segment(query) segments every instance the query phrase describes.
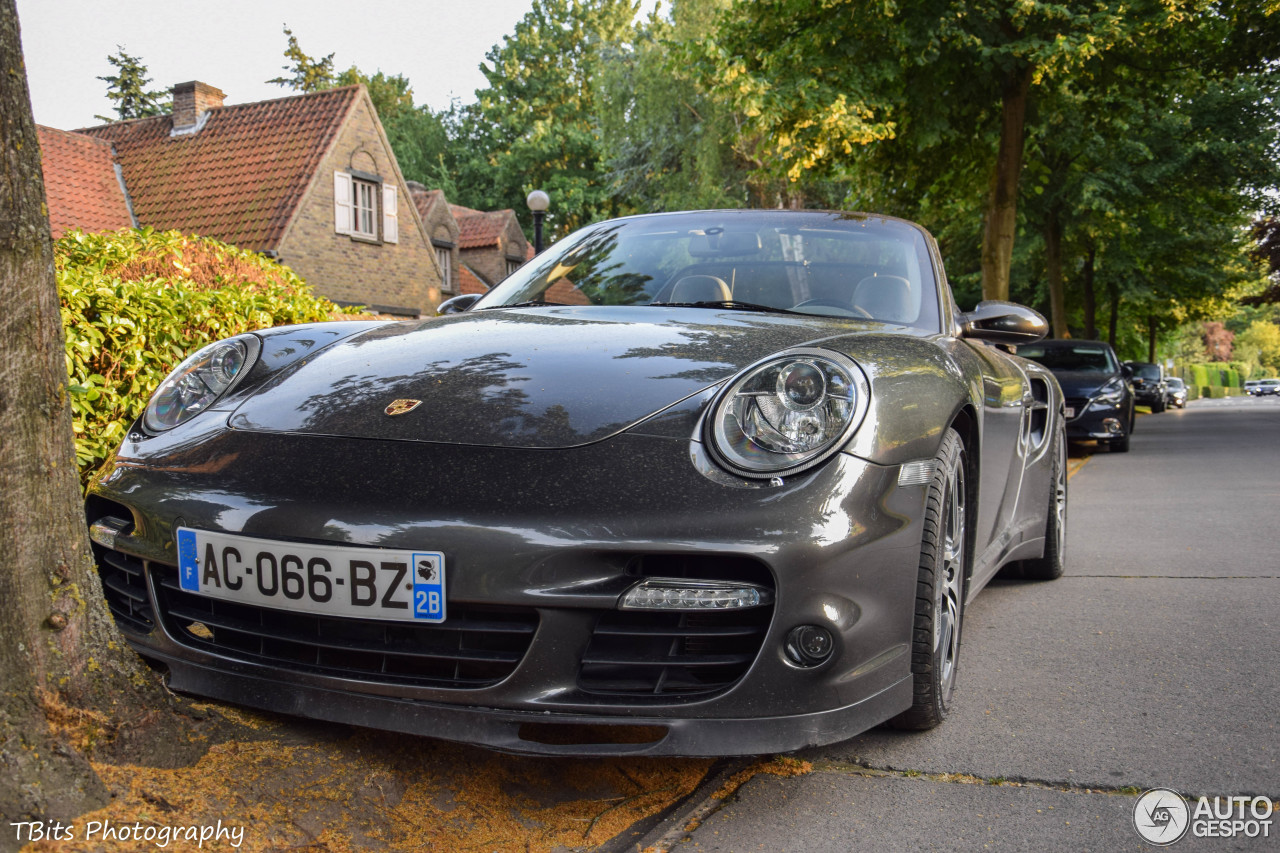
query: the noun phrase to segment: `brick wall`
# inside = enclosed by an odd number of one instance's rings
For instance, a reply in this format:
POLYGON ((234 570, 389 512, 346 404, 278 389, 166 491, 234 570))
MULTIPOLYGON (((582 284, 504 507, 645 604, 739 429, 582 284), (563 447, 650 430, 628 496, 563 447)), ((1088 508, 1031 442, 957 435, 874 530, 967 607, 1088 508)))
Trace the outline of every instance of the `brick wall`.
POLYGON ((337 140, 322 163, 298 213, 281 242, 278 252, 281 261, 302 275, 317 293, 336 301, 361 304, 398 314, 430 314, 441 300, 441 278, 431 244, 417 223, 408 189, 396 177, 391 153, 383 143, 375 115, 365 96, 359 97, 337 140), (334 171, 374 172, 386 182, 395 182, 398 189, 398 243, 372 243, 335 233, 334 208, 334 171))

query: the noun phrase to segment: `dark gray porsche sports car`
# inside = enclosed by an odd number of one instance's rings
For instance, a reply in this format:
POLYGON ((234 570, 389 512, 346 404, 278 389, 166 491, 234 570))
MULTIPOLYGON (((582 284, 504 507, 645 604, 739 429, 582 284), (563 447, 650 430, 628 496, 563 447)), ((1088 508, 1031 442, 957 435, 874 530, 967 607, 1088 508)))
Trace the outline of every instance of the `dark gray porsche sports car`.
POLYGON ((1062 393, 1049 371, 1006 351, 1046 334, 1044 319, 1022 306, 988 301, 966 315, 956 309, 934 240, 917 225, 881 216, 825 212, 718 211, 640 216, 594 224, 566 238, 480 298, 458 297, 431 321, 331 323, 263 330, 203 347, 170 374, 88 493, 86 511, 105 594, 120 628, 141 654, 166 668, 173 689, 271 710, 528 752, 724 755, 783 751, 838 741, 885 721, 911 729, 937 725, 951 709, 965 606, 1001 568, 1032 579, 1062 574, 1067 503, 1062 393))

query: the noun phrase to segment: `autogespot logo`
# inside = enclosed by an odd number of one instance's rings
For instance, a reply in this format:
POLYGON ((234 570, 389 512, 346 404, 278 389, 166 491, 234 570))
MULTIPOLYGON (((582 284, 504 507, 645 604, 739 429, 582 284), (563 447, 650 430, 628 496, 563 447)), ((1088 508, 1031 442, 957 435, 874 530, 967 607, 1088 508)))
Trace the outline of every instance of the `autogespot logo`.
POLYGON ((1175 843, 1185 835, 1190 825, 1190 810, 1185 800, 1175 791, 1164 788, 1156 788, 1144 792, 1135 804, 1133 818, 1134 826, 1143 839, 1157 846, 1165 846, 1175 843))

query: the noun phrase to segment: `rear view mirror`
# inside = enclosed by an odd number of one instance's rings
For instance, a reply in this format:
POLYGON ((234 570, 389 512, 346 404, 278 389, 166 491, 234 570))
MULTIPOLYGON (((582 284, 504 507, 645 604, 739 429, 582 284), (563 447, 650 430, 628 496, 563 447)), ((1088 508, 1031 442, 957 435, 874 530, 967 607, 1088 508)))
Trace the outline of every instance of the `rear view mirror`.
POLYGON ((688 251, 692 257, 745 257, 759 254, 762 249, 762 243, 758 232, 727 232, 711 229, 712 233, 697 236, 690 241, 688 251))
POLYGON ((476 302, 481 298, 481 294, 476 294, 472 293, 459 295, 440 303, 436 310, 437 315, 445 315, 461 313, 469 309, 476 302))
POLYGON ((1004 344, 1026 344, 1045 338, 1049 331, 1048 324, 1044 317, 1034 310, 1015 303, 991 300, 980 302, 973 311, 961 315, 962 337, 1004 344))

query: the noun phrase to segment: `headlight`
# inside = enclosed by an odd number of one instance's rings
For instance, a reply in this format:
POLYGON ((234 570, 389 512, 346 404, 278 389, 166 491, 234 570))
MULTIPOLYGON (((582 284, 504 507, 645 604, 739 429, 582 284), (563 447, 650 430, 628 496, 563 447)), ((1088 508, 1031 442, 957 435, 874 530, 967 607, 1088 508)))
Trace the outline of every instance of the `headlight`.
POLYGON ((838 450, 859 423, 867 408, 869 387, 865 376, 853 360, 827 350, 799 349, 752 366, 729 383, 716 402, 707 426, 708 443, 715 459, 731 471, 744 477, 763 478, 795 473, 822 461, 838 450))
POLYGON ((1106 402, 1117 406, 1123 400, 1124 386, 1122 380, 1117 378, 1110 381, 1100 388, 1096 400, 1106 402))
POLYGON ((162 383, 149 401, 143 416, 143 425, 148 431, 158 432, 173 428, 206 410, 235 386, 252 367, 260 351, 260 341, 255 335, 247 334, 205 346, 182 362, 162 383))

